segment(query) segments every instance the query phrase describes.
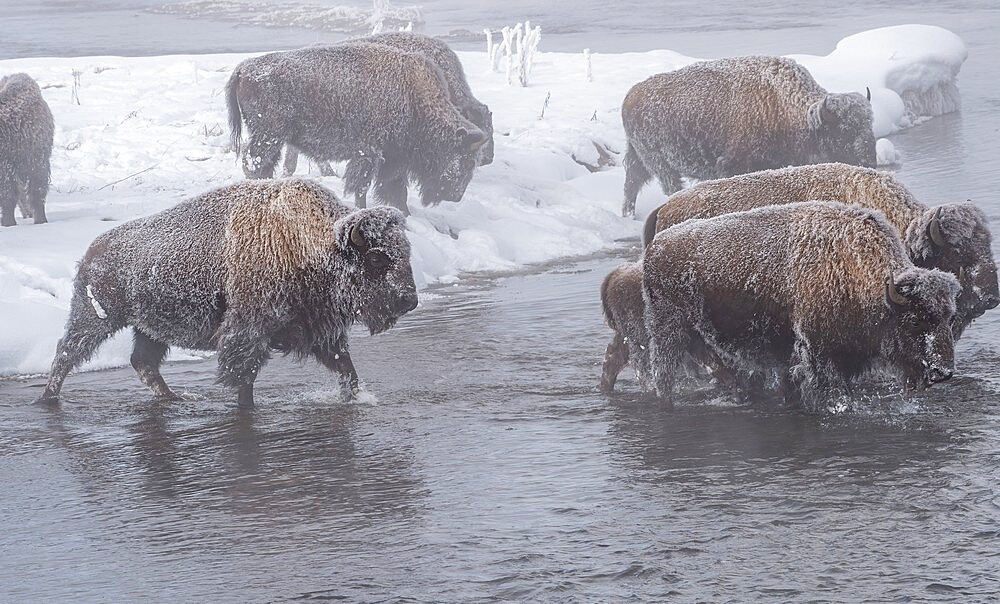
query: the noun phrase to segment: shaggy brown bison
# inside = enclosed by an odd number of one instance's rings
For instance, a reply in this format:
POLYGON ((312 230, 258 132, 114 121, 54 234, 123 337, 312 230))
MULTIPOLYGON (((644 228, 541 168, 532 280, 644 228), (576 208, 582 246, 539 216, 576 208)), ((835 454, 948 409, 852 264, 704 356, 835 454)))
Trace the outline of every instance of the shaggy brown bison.
POLYGON ((7 226, 17 225, 13 209, 19 205, 23 218, 33 217, 35 224, 47 222, 44 206, 49 187, 50 163, 54 133, 53 117, 37 83, 27 74, 19 73, 0 78, 0 213, 0 225, 7 226))
POLYGON ((681 189, 681 176, 703 179, 719 178, 771 168, 833 161, 874 167, 876 162, 871 105, 864 95, 829 93, 817 84, 807 70, 793 60, 776 57, 750 56, 699 62, 672 72, 655 75, 631 88, 622 104, 622 118, 627 140, 623 216, 634 216, 636 196, 643 185, 655 175, 667 195, 681 189))
POLYGON ((374 181, 376 197, 406 213, 407 181, 416 179, 424 205, 461 200, 488 137, 459 113, 451 101, 443 72, 427 57, 379 44, 357 42, 272 53, 242 61, 235 69, 227 85, 227 102, 234 146, 238 151, 243 120, 249 132, 243 167, 248 178, 271 178, 283 145, 289 144, 319 161, 347 161, 344 192, 355 195, 357 207, 365 207, 367 191, 374 181))
POLYGON ((691 218, 703 218, 770 205, 821 199, 879 210, 898 231, 914 264, 926 268, 936 268, 956 275, 962 287, 952 325, 954 336, 957 340, 972 321, 1000 304, 996 264, 992 256, 991 234, 985 214, 972 203, 952 203, 930 208, 917 200, 891 173, 850 165, 835 163, 770 170, 720 180, 703 182, 674 194, 647 218, 642 239, 647 245, 657 232, 691 218))
MULTIPOLYGON (((444 42, 433 37, 413 32, 385 32, 352 40, 348 42, 366 42, 389 46, 404 51, 422 54, 435 63, 441 70, 445 78, 452 103, 456 106, 463 116, 485 133, 487 140, 480 150, 479 165, 492 164, 494 153, 492 114, 488 107, 474 96, 469 86, 461 63, 454 51, 444 42)), ((285 177, 294 174, 297 164, 298 150, 293 147, 287 147, 285 151, 284 168, 285 177)), ((327 162, 322 162, 319 167, 324 175, 329 175, 334 172, 327 162)))
POLYGON ((830 202, 804 202, 687 221, 659 233, 645 250, 643 261, 643 284, 654 380, 657 396, 670 401, 677 369, 695 341, 712 351, 727 367, 744 375, 777 373, 786 393, 791 386, 808 401, 835 388, 848 389, 855 378, 873 369, 887 369, 901 375, 907 391, 951 378, 954 368, 953 338, 950 326, 960 285, 952 274, 913 266, 894 228, 876 211, 830 202))
POLYGON ((158 370, 169 346, 218 351, 219 382, 237 389, 239 406, 253 405, 253 383, 272 350, 312 357, 338 374, 342 389, 356 394, 359 382, 349 352, 348 328, 358 320, 375 333, 384 331, 418 304, 409 258, 411 253, 400 212, 386 207, 351 212, 328 189, 304 180, 240 182, 205 194, 157 214, 123 224, 96 238, 79 264, 66 332, 59 344, 42 400, 56 400, 68 372, 89 358, 101 343, 126 326, 133 326, 135 344, 131 362, 142 381, 159 397, 174 397, 158 370))

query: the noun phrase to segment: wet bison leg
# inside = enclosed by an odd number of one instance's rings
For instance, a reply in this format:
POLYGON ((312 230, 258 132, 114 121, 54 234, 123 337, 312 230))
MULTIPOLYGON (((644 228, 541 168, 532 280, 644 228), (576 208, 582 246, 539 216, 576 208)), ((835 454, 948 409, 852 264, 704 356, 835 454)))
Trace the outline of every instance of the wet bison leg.
POLYGON ((281 155, 282 143, 277 137, 269 134, 252 134, 249 140, 243 160, 243 170, 246 178, 272 178, 275 167, 281 155))
POLYGON ((611 342, 607 346, 600 384, 600 391, 606 394, 612 393, 619 374, 624 366, 628 363, 629 357, 629 346, 625 343, 623 334, 616 331, 611 342))
POLYGON ((674 383, 683 358, 689 348, 691 338, 688 328, 680 318, 680 311, 666 300, 662 300, 655 292, 647 289, 649 300, 647 307, 647 323, 650 339, 649 351, 655 389, 657 397, 672 407, 674 383))
POLYGON ((631 144, 629 144, 623 162, 625 170, 624 197, 622 211, 623 217, 630 217, 634 216, 637 195, 642 188, 652 177, 650 173, 631 144))
POLYGON ((344 398, 351 398, 359 393, 360 389, 358 376, 349 352, 349 343, 345 334, 331 346, 318 346, 314 348, 313 352, 319 362, 329 369, 338 373, 341 393, 344 398))
POLYGON ((357 209, 367 208, 367 193, 378 172, 379 162, 374 155, 366 154, 350 160, 347 165, 344 176, 345 182, 345 195, 354 194, 357 209))
POLYGON ((57 400, 66 376, 70 371, 89 359, 101 344, 125 326, 124 322, 113 317, 103 318, 98 316, 96 308, 81 289, 76 289, 71 304, 71 310, 64 337, 58 343, 55 357, 51 367, 46 387, 39 401, 48 402, 57 400))
POLYGON ((375 195, 383 204, 392 206, 398 209, 406 216, 410 215, 407 204, 407 174, 404 172, 388 176, 384 176, 380 173, 379 179, 376 183, 375 190, 375 195))
POLYGON ((176 400, 180 398, 172 392, 165 382, 159 370, 161 364, 168 350, 168 346, 162 343, 153 340, 137 329, 134 329, 134 346, 130 361, 142 382, 153 391, 156 397, 161 399, 176 400))
POLYGON ((13 175, 9 173, 10 167, 6 166, 0 166, 0 225, 7 227, 16 225, 16 220, 14 214, 14 209, 17 205, 19 193, 19 189, 14 180, 13 175))
POLYGON ((257 375, 269 358, 269 344, 271 332, 250 318, 240 317, 230 309, 219 330, 218 357, 218 381, 222 384, 237 389, 237 405, 242 408, 254 407, 253 385, 257 375))
POLYGON ((41 165, 35 171, 27 184, 27 192, 28 204, 32 211, 32 215, 34 220, 34 224, 46 223, 47 219, 44 206, 49 187, 49 159, 45 158, 41 165))

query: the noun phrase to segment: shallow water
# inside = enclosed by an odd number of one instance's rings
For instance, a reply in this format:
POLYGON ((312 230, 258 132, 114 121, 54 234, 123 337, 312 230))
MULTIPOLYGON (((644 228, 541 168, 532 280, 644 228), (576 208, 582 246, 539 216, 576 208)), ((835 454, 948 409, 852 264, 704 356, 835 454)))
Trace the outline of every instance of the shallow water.
MULTIPOLYGON (((906 402, 896 395, 857 403, 855 412, 817 416, 741 408, 714 391, 692 391, 674 413, 638 400, 627 369, 615 398, 595 391, 609 330, 603 325, 597 291, 604 273, 638 252, 626 241, 618 251, 505 276, 480 276, 423 294, 421 307, 387 335, 354 338, 354 360, 378 404, 339 404, 331 378, 318 365, 277 358, 262 372, 253 413, 236 410, 231 395, 214 384, 214 360, 167 364, 165 378, 190 399, 172 404, 154 403, 129 368, 69 376, 59 407, 28 405, 40 393, 41 378, 0 381, 0 533, 0 601, 184 601, 394 600, 695 601, 988 601, 1000 598, 1000 311, 975 322, 958 346, 959 376, 906 402)), ((903 14, 880 2, 845 2, 834 16, 816 3, 800 4, 792 17, 784 4, 728 2, 698 13, 678 5, 599 20, 595 3, 542 3, 536 18, 518 1, 493 9, 444 0, 423 2, 428 30, 448 31, 474 11, 491 24, 530 15, 547 28, 542 49, 573 50, 588 39, 602 51, 666 47, 701 56, 755 51, 826 52, 841 36, 878 25, 916 21, 951 27, 971 49, 960 82, 964 109, 892 137, 905 159, 898 174, 925 203, 975 199, 1000 233, 997 60, 996 10, 984 3, 915 3, 903 14)), ((117 48, 121 54, 255 49, 305 43, 326 33, 159 15, 142 10, 151 2, 51 2, 5 10, 0 55, 91 54, 117 48), (134 33, 117 38, 111 25, 132 20, 134 33)))
POLYGON ((608 338, 595 297, 600 279, 620 258, 604 257, 549 267, 540 273, 489 279, 434 290, 396 330, 376 338, 355 337, 354 358, 378 404, 339 404, 331 378, 316 364, 274 360, 258 381, 258 409, 248 413, 235 409, 231 395, 213 384, 213 360, 168 364, 165 378, 194 399, 172 404, 154 403, 129 369, 71 375, 58 408, 25 405, 40 390, 41 380, 0 381, 0 484, 4 484, 0 592, 11 601, 130 599, 245 601, 415 599, 419 601, 633 599, 658 602, 672 595, 686 601, 951 599, 964 602, 1000 594, 996 576, 1000 421, 995 357, 977 359, 973 370, 906 403, 898 395, 862 405, 864 411, 827 417, 740 409, 712 391, 692 392, 674 413, 635 399, 635 381, 623 379, 621 395, 608 399, 595 392, 602 349, 608 338))

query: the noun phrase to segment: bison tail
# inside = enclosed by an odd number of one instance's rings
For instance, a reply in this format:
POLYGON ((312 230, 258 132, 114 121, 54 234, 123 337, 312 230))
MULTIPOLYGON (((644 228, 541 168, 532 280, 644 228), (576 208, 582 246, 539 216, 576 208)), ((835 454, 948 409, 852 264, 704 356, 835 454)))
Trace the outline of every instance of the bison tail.
POLYGON ((617 267, 607 275, 604 279, 601 286, 601 296, 602 308, 606 323, 612 329, 617 331, 618 329, 614 321, 609 296, 609 290, 612 280, 618 271, 617 267))
POLYGON ((226 84, 226 100, 227 104, 232 144, 238 158, 240 153, 242 130, 242 118, 237 93, 240 81, 240 74, 238 66, 226 84))
POLYGON ((659 210, 660 210, 662 206, 657 206, 647 217, 644 224, 642 237, 643 249, 649 246, 656 234, 656 228, 659 210))

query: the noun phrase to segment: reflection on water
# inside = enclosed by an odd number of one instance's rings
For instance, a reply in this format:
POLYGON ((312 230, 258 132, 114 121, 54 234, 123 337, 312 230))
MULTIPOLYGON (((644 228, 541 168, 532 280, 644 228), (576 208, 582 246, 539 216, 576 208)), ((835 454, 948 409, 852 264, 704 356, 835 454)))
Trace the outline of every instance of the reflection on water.
POLYGON ((6 490, 0 520, 6 543, 0 558, 0 591, 6 599, 141 599, 266 601, 313 599, 521 600, 696 599, 984 599, 995 593, 998 462, 994 454, 1000 429, 996 364, 932 389, 910 403, 889 402, 866 413, 821 416, 742 409, 712 390, 693 394, 674 413, 638 400, 634 379, 623 378, 622 393, 608 400, 595 389, 606 332, 595 295, 602 277, 621 258, 601 257, 545 269, 542 274, 512 276, 435 290, 398 329, 377 338, 356 338, 356 364, 380 403, 372 405, 338 403, 334 381, 319 365, 277 358, 263 371, 256 411, 238 411, 229 393, 213 384, 214 361, 168 364, 166 378, 191 399, 171 404, 154 403, 129 369, 72 375, 64 391, 73 400, 53 408, 28 405, 42 380, 0 381, 0 482, 6 490))

